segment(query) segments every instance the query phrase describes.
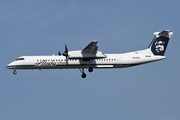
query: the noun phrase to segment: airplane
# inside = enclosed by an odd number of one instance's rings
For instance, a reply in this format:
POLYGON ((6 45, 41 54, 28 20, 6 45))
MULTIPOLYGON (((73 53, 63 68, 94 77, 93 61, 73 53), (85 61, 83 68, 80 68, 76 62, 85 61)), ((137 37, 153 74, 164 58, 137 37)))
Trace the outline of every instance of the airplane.
POLYGON ((44 56, 22 56, 18 58, 17 59, 6 66, 7 69, 13 69, 13 73, 15 76, 16 72, 17 74, 16 69, 40 69, 38 70, 45 69, 79 69, 82 73, 81 77, 84 78, 86 77, 84 70, 87 67, 89 72, 93 72, 93 69, 96 68, 104 69, 111 68, 123 68, 130 67, 147 63, 161 60, 167 58, 164 55, 170 38, 173 33, 173 32, 169 30, 165 30, 161 32, 155 32, 154 34, 155 36, 150 44, 147 49, 136 51, 120 54, 104 54, 100 51, 98 51, 98 47, 97 45, 98 41, 93 41, 82 50, 72 51, 68 52, 68 49, 66 43, 65 46, 65 50, 63 54, 61 55, 60 51, 58 51, 58 55, 44 56))

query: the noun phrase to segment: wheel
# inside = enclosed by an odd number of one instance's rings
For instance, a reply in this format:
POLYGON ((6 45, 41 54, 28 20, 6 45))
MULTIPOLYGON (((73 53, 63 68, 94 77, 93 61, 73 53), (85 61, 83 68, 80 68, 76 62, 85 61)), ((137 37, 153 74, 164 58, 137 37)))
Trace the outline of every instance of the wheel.
POLYGON ((18 73, 15 71, 13 71, 13 74, 16 75, 18 73))
POLYGON ((94 71, 93 70, 93 68, 91 67, 87 70, 90 72, 94 71))
POLYGON ((84 73, 80 76, 83 78, 87 77, 86 76, 86 74, 84 73))

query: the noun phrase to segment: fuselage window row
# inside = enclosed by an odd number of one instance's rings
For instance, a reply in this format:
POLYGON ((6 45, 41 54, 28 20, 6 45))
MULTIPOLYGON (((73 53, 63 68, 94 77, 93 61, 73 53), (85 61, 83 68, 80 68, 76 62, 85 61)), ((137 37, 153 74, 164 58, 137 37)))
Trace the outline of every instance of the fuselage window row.
MULTIPOLYGON (((43 59, 37 59, 37 62, 42 61, 58 61, 56 62, 61 61, 66 61, 66 59, 58 59, 54 60, 56 59, 50 59, 52 60, 48 59, 49 60, 45 59, 41 60, 43 59)), ((116 59, 91 59, 91 61, 116 61, 116 59)), ((77 61, 77 59, 70 59, 67 61, 77 61)), ((24 60, 24 58, 22 59, 17 59, 20 60, 24 60)), ((83 61, 81 58, 79 61, 83 61)))

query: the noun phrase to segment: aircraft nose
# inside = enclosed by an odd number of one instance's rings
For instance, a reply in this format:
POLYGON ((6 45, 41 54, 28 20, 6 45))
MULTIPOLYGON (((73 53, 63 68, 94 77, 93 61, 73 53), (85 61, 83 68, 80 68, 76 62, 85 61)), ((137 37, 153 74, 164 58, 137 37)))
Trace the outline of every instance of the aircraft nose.
POLYGON ((9 64, 5 67, 8 69, 10 69, 10 64, 9 64))
POLYGON ((8 69, 13 69, 14 67, 12 63, 9 64, 5 67, 8 69))

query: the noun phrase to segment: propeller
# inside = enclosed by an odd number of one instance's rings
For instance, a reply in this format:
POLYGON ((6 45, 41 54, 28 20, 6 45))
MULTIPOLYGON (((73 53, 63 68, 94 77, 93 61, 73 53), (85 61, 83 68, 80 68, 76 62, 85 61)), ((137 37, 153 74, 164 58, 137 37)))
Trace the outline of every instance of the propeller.
POLYGON ((65 46, 65 50, 63 54, 61 55, 66 56, 66 60, 68 57, 68 49, 66 43, 65 46))
POLYGON ((58 55, 61 56, 61 52, 59 51, 58 50, 58 55))

